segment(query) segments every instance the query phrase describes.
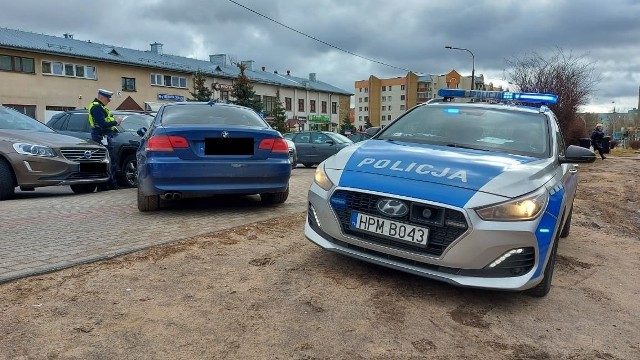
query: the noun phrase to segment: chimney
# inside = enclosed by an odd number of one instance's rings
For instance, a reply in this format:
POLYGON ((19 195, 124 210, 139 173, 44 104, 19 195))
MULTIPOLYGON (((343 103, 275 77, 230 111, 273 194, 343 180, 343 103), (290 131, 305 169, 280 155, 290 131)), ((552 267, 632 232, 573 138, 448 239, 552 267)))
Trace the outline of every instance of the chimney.
POLYGON ((309 73, 309 80, 315 82, 316 80, 316 73, 309 73))
POLYGON ((156 54, 161 55, 163 54, 162 48, 163 44, 157 42, 153 42, 155 43, 150 44, 151 48, 151 52, 156 54))
POLYGON ((226 61, 226 54, 217 54, 213 55, 210 55, 210 62, 220 66, 225 67, 227 66, 226 61))
POLYGON ((252 60, 247 60, 245 61, 241 61, 241 63, 245 65, 247 71, 253 71, 253 65, 254 61, 252 60))
POLYGON ((63 34, 64 38, 69 39, 73 39, 73 34, 67 33, 65 33, 63 34))
POLYGON ((263 71, 267 70, 266 69, 265 65, 264 67, 263 65, 261 69, 263 70, 261 71, 263 71))
POLYGON ((290 74, 290 70, 287 70, 286 73, 288 77, 290 74))
POLYGON ((278 71, 276 70, 274 70, 274 74, 278 74, 278 71))

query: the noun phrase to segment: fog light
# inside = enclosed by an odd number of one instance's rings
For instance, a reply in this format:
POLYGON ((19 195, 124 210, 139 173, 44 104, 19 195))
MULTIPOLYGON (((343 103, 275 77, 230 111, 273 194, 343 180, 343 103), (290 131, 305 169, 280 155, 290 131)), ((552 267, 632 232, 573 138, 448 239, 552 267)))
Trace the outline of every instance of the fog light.
POLYGON ((507 252, 494 261, 487 267, 491 268, 495 267, 506 260, 506 259, 515 254, 519 254, 523 252, 525 250, 521 248, 517 249, 514 249, 507 252))

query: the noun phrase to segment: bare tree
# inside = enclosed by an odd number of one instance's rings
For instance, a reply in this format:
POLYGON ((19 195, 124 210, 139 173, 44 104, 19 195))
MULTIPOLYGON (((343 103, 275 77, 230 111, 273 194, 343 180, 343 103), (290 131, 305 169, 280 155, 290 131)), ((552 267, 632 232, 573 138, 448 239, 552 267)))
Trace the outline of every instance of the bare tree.
POLYGON ((558 95, 558 103, 550 106, 551 110, 556 114, 561 128, 568 144, 576 144, 580 141, 575 131, 569 131, 570 128, 576 128, 574 122, 579 121, 584 126, 582 120, 576 117, 579 106, 586 105, 590 96, 595 90, 595 85, 600 79, 594 73, 594 63, 586 60, 585 56, 575 56, 571 53, 566 54, 561 48, 557 48, 548 59, 534 52, 521 58, 516 57, 505 60, 510 67, 509 75, 513 83, 519 87, 521 92, 533 92, 552 93, 558 95))

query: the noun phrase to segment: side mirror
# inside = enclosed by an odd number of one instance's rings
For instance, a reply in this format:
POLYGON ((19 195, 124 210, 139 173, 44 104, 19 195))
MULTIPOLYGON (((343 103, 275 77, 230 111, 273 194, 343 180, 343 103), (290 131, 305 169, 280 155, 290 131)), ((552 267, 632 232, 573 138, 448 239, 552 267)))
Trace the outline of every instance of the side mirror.
MULTIPOLYGON (((147 129, 144 127, 141 128, 137 130, 137 134, 141 137, 144 137, 145 133, 146 135, 147 129)), ((595 158, 594 159, 595 161, 595 158)))
POLYGON ((333 145, 336 143, 332 140, 327 140, 325 143, 332 145, 333 145))
POLYGON ((595 153, 589 149, 578 146, 573 145, 569 145, 565 152, 565 155, 559 157, 559 163, 590 163, 595 161, 596 159, 595 153))

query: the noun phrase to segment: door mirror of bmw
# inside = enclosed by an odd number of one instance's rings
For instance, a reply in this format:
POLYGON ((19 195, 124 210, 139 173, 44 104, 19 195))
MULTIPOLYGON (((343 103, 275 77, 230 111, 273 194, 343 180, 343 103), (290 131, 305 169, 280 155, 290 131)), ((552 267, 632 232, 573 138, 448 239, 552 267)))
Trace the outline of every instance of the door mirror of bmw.
POLYGON ((147 129, 143 127, 137 130, 137 133, 140 137, 144 137, 145 133, 146 135, 147 129))
POLYGON ((595 161, 596 157, 594 152, 589 149, 582 147, 574 145, 569 145, 566 150, 564 156, 559 156, 559 163, 590 163, 595 161))

